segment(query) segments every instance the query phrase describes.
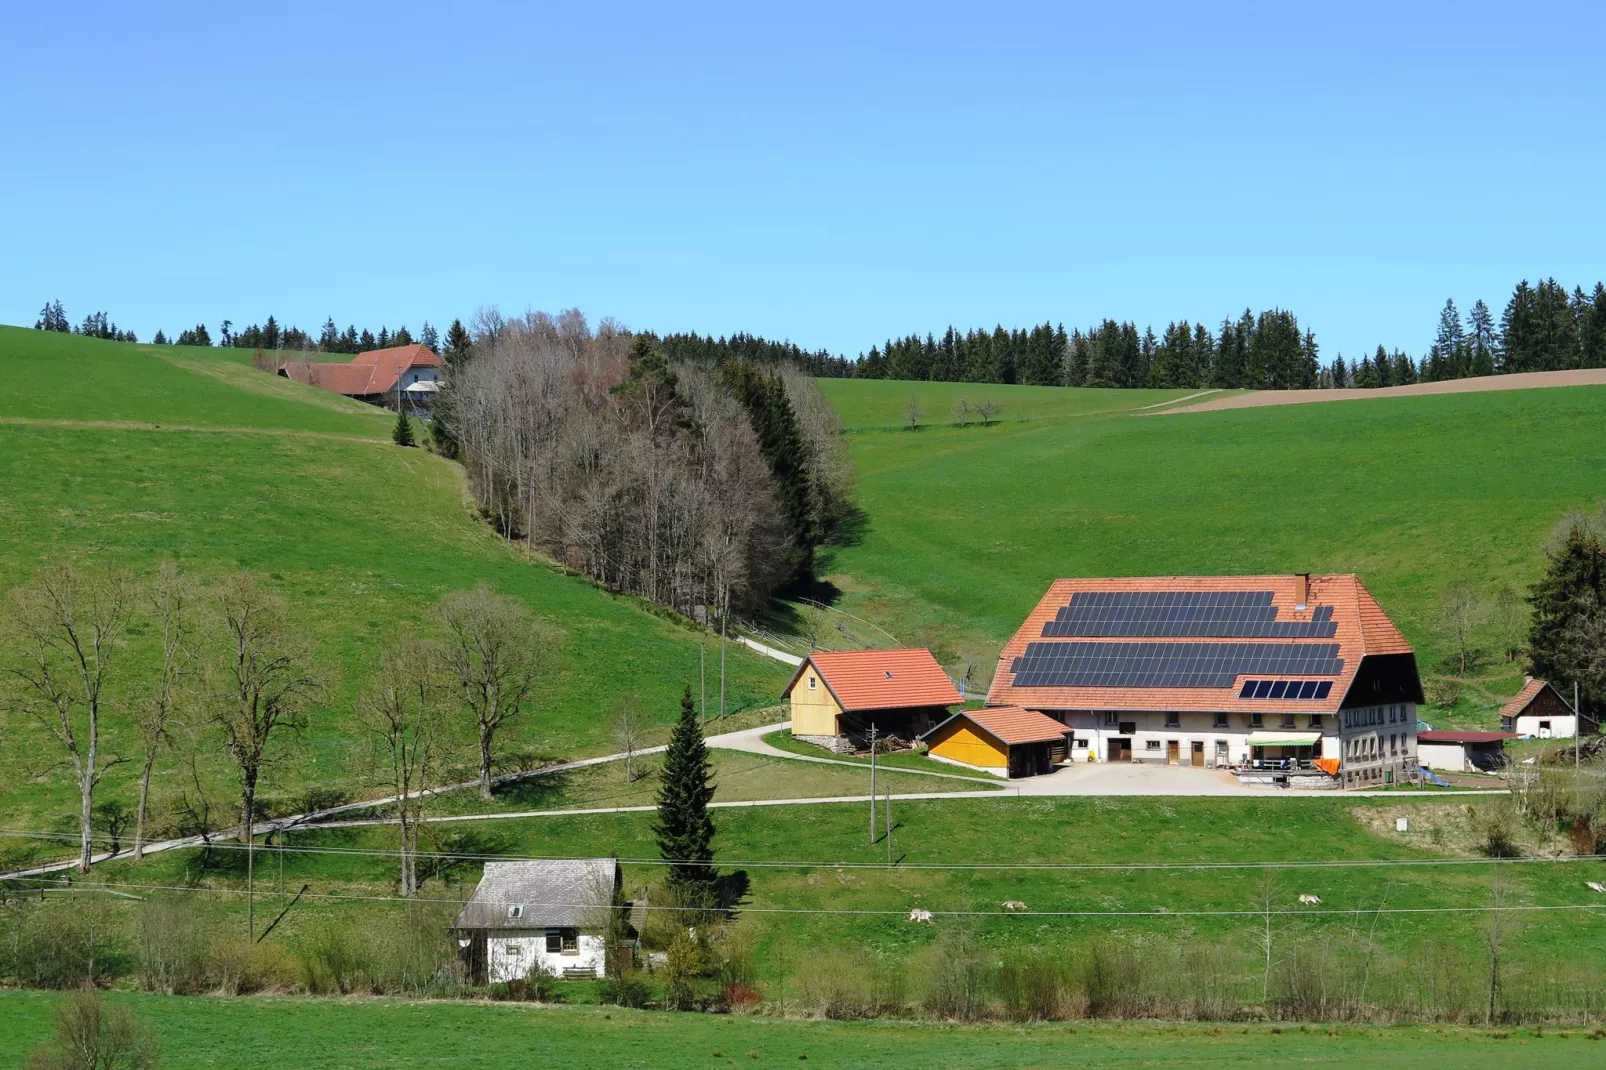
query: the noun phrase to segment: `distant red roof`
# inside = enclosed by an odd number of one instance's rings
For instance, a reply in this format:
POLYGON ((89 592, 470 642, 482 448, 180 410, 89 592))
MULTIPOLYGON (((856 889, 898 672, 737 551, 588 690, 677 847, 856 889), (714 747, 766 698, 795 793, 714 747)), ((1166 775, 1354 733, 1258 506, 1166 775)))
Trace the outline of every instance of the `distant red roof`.
POLYGON ((1515 733, 1485 731, 1434 730, 1420 731, 1417 737, 1419 742, 1436 743, 1487 743, 1518 738, 1515 733))
POLYGON ((1304 712, 1335 712, 1340 708, 1364 658, 1376 655, 1411 655, 1412 647, 1357 576, 1350 574, 1310 575, 1307 584, 1299 574, 1271 575, 1057 579, 1011 640, 1002 648, 987 702, 1033 709, 1304 712), (1306 698, 1247 698, 1240 694, 1246 679, 1311 681, 1310 672, 1265 670, 1238 673, 1227 687, 1079 683, 1071 687, 1015 683, 1030 647, 1048 656, 1062 644, 1113 650, 1126 643, 1152 648, 1154 661, 1162 662, 1173 646, 1220 646, 1225 656, 1256 642, 1332 650, 1341 668, 1335 675, 1320 674, 1332 684, 1321 699, 1305 688, 1306 698), (1222 617, 1220 629, 1185 617, 1167 621, 1149 619, 1125 629, 1089 630, 1070 609, 1077 596, 1108 601, 1112 595, 1162 596, 1175 594, 1181 601, 1203 593, 1269 596, 1275 614, 1265 632, 1234 631, 1232 616, 1222 617), (1329 622, 1326 635, 1300 634, 1301 624, 1314 629, 1322 619, 1329 622))
POLYGON ((351 396, 371 396, 385 393, 393 389, 404 374, 413 367, 441 367, 443 360, 421 343, 359 353, 346 363, 310 361, 290 361, 281 366, 280 374, 292 379, 351 396))
POLYGON ((927 648, 834 652, 816 652, 807 656, 782 694, 788 694, 811 663, 844 712, 959 705, 963 699, 927 648))
POLYGON ((1565 707, 1571 712, 1572 705, 1544 679, 1529 679, 1515 697, 1506 703, 1499 712, 1502 718, 1514 718, 1523 714, 1545 689, 1550 688, 1565 707))
POLYGON ((963 710, 925 735, 929 737, 953 720, 962 718, 968 720, 1007 745, 1057 741, 1063 739, 1069 730, 1064 724, 1043 714, 1016 706, 999 706, 963 710))

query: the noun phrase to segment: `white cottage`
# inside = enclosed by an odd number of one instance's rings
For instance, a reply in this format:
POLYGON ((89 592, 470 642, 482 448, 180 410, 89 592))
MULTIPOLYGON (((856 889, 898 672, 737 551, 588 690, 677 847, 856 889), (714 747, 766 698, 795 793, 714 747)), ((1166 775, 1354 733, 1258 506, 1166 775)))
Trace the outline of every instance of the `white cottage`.
POLYGON ((1599 730, 1595 720, 1587 716, 1580 718, 1572 706, 1555 687, 1544 680, 1526 677, 1523 689, 1500 710, 1502 731, 1514 733, 1519 736, 1546 739, 1570 739, 1579 732, 1581 720, 1583 734, 1593 734, 1599 730))
POLYGON ((622 879, 616 859, 576 859, 486 862, 480 884, 460 912, 452 930, 472 984, 501 983, 541 975, 570 978, 604 977, 608 934, 622 879))

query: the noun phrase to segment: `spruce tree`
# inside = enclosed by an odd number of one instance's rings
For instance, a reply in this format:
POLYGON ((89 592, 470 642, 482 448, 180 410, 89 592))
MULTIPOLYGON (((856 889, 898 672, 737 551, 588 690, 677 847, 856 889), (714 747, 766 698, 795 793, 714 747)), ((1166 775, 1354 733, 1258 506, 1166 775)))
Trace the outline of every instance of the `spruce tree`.
POLYGON ((715 826, 708 811, 708 805, 714 795, 708 753, 688 683, 683 693, 679 718, 673 729, 666 751, 658 795, 658 817, 653 829, 662 858, 669 863, 669 879, 672 884, 691 889, 710 889, 718 874, 712 865, 715 826))
POLYGON ((405 411, 399 408, 397 414, 396 422, 393 428, 393 440, 395 444, 405 447, 414 447, 415 443, 411 421, 405 411))
POLYGON ((1533 611, 1528 638, 1530 672, 1537 678, 1547 679, 1563 690, 1568 682, 1580 682, 1586 712, 1606 698, 1590 687, 1592 652, 1580 645, 1580 638, 1590 634, 1589 622, 1606 613, 1606 511, 1592 515, 1574 514, 1564 518, 1553 537, 1543 578, 1531 588, 1529 601, 1533 611))
POLYGON ((461 369, 472 358, 472 344, 470 336, 460 319, 454 319, 446 334, 443 360, 449 369, 461 369))

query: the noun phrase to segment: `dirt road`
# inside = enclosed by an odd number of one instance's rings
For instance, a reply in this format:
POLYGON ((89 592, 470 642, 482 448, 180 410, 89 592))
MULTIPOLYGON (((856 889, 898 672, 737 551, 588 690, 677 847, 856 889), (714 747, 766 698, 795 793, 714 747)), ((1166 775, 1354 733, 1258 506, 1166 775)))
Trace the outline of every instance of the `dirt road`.
POLYGON ((1183 407, 1167 409, 1156 415, 1168 415, 1278 405, 1289 405, 1350 400, 1373 400, 1385 398, 1575 386, 1606 385, 1606 368, 1563 371, 1522 373, 1471 378, 1374 389, 1327 389, 1262 391, 1214 399, 1183 407))

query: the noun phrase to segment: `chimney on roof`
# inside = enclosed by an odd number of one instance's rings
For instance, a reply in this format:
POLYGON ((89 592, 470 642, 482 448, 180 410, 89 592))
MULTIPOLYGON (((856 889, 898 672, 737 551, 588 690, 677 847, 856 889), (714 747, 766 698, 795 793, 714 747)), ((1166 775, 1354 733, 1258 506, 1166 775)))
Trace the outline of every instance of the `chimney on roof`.
POLYGON ((1295 575, 1296 587, 1295 585, 1296 600, 1295 609, 1301 611, 1307 609, 1308 604, 1311 573, 1300 573, 1295 575))

